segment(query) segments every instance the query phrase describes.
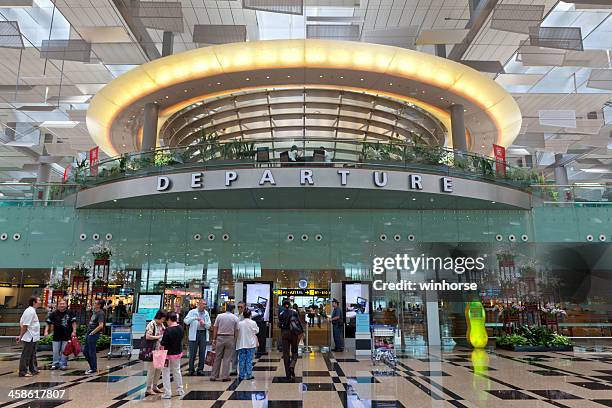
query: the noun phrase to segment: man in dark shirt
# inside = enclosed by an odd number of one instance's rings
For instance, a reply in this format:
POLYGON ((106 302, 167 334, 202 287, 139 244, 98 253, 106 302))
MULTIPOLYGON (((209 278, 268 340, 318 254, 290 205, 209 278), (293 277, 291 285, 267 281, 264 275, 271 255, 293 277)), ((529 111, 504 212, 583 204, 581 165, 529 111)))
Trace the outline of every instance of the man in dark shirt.
POLYGON ((286 377, 291 381, 295 380, 295 368, 298 358, 298 345, 301 335, 291 330, 291 321, 295 320, 301 325, 298 314, 295 310, 290 308, 290 301, 286 298, 283 303, 283 307, 279 315, 279 327, 281 330, 281 336, 283 357, 286 377))
POLYGON ((337 299, 332 299, 332 305, 333 309, 331 317, 333 332, 334 343, 335 347, 332 351, 339 352, 344 352, 343 326, 343 320, 342 311, 339 307, 339 303, 337 299))
POLYGON ((53 361, 51 366, 51 370, 66 370, 67 366, 67 357, 63 353, 65 347, 72 336, 76 336, 76 330, 77 326, 75 317, 67 308, 67 304, 65 300, 59 300, 57 309, 49 314, 46 320, 46 325, 44 333, 45 337, 49 335, 49 329, 51 328, 53 335, 52 345, 53 353, 53 361))

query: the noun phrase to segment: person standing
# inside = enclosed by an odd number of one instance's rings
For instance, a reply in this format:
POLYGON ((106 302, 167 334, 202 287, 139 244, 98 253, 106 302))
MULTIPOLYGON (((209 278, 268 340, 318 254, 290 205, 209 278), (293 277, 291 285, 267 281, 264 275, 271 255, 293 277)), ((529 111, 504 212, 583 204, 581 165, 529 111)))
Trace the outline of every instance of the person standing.
POLYGON ((239 362, 239 380, 252 380, 253 378, 252 372, 253 366, 253 360, 258 341, 257 336, 259 329, 256 322, 251 319, 251 312, 249 309, 245 309, 242 314, 243 318, 238 324, 238 332, 236 346, 239 362))
POLYGON ((20 332, 16 339, 17 343, 22 342, 23 346, 19 366, 19 377, 31 377, 39 373, 36 356, 36 349, 37 343, 40 339, 40 325, 36 309, 42 305, 39 297, 33 296, 28 299, 28 306, 24 311, 20 320, 20 332))
POLYGON ((335 352, 344 352, 343 326, 343 321, 342 310, 340 309, 338 300, 334 298, 332 301, 332 305, 333 309, 331 319, 333 331, 334 344, 335 348, 332 350, 335 352))
MULTIPOLYGON (((154 342, 153 350, 158 350, 160 347, 160 343, 165 330, 164 323, 167 317, 166 313, 160 310, 156 314, 153 320, 146 325, 145 337, 148 342, 154 342)), ((147 371, 146 384, 146 395, 152 395, 164 392, 157 387, 161 372, 161 369, 155 368, 152 361, 145 361, 145 370, 147 371)))
POLYGON ((211 326, 211 320, 208 311, 206 310, 207 302, 205 299, 200 299, 197 307, 188 312, 184 319, 184 323, 189 326, 189 331, 188 335, 189 343, 189 364, 188 375, 195 375, 202 376, 204 368, 206 355, 206 350, 208 338, 208 331, 211 326), (198 356, 198 364, 197 371, 194 370, 196 355, 198 356))
POLYGON ((234 305, 228 302, 225 312, 217 316, 214 323, 213 332, 212 348, 216 351, 216 356, 211 375, 211 381, 216 381, 219 377, 221 371, 221 381, 230 381, 229 372, 235 349, 236 344, 235 339, 239 320, 237 316, 233 314, 234 305))
POLYGON ((161 340, 161 344, 167 351, 167 366, 162 367, 162 380, 164 389, 164 393, 161 398, 169 400, 172 396, 171 374, 173 382, 177 385, 177 396, 184 396, 183 384, 181 370, 182 344, 184 333, 183 328, 177 323, 178 317, 175 312, 169 312, 167 316, 168 326, 165 331, 161 340))
POLYGON ((298 312, 291 308, 291 302, 286 298, 283 302, 283 307, 279 315, 279 327, 281 330, 282 349, 286 378, 291 381, 295 381, 295 367, 298 357, 298 344, 303 333, 303 327, 302 327, 298 312))
MULTIPOLYGON (((239 362, 238 358, 238 354, 239 353, 235 352, 234 357, 232 361, 232 365, 230 373, 230 376, 235 376, 238 374, 239 362)), ((236 315, 238 318, 239 322, 243 320, 244 319, 243 314, 246 308, 246 303, 241 301, 242 302, 238 302, 236 315)))
POLYGON ((88 328, 83 353, 89 365, 89 370, 85 371, 85 375, 95 374, 97 371, 97 341, 104 329, 105 319, 105 314, 103 309, 105 304, 105 300, 96 300, 94 303, 94 309, 92 315, 88 324, 88 328))
POLYGON ((49 329, 51 329, 53 336, 52 344, 53 356, 53 360, 51 366, 51 370, 66 370, 68 357, 63 353, 66 346, 72 337, 76 337, 76 332, 77 326, 75 317, 71 311, 67 309, 67 302, 64 300, 60 300, 57 305, 57 309, 50 313, 46 320, 46 326, 44 332, 45 337, 49 335, 49 329))

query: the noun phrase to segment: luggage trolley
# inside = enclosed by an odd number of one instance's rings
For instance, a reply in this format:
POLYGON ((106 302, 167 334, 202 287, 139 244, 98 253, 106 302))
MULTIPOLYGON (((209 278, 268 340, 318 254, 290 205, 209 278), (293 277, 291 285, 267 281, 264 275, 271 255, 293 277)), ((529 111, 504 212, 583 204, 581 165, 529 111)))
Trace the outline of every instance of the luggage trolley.
POLYGON ((396 353, 394 344, 396 327, 389 325, 373 325, 371 330, 372 344, 372 361, 374 366, 381 361, 386 364, 393 367, 395 370, 396 362, 396 353))
POLYGON ((131 356, 132 348, 132 338, 131 325, 124 325, 113 324, 111 327, 111 338, 109 350, 108 355, 108 359, 119 356, 128 358, 131 356), (114 348, 119 350, 117 352, 113 352, 114 348))

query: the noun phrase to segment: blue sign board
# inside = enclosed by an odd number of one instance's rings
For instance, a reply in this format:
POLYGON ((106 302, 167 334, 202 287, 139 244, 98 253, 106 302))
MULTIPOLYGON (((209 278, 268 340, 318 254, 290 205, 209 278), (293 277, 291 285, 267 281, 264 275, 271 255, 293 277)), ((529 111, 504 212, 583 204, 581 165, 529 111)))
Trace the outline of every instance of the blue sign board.
POLYGON ((144 333, 146 330, 147 318, 147 314, 145 313, 134 313, 132 316, 132 331, 136 333, 144 333))
POLYGON ((111 345, 116 346, 127 346, 131 345, 131 333, 129 332, 112 332, 111 335, 111 345))
POLYGON ((356 333, 369 333, 370 331, 370 317, 368 313, 364 313, 362 314, 358 313, 357 315, 356 313, 356 333))

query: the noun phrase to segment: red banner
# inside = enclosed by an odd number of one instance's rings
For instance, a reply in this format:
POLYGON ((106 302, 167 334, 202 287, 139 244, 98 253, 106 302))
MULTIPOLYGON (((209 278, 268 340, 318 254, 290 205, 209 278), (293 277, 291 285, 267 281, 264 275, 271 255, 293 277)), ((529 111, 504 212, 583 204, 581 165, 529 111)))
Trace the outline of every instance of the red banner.
POLYGON ((506 175, 506 149, 502 146, 497 145, 493 144, 494 153, 494 157, 496 162, 496 172, 504 176, 506 175))
POLYGON ((47 288, 46 287, 43 291, 43 307, 47 307, 49 304, 49 302, 52 297, 53 289, 47 288))
POLYGON ((63 182, 67 182, 68 180, 71 168, 71 166, 70 164, 65 167, 65 168, 63 176, 63 182))
POLYGON ((90 171, 90 175, 97 175, 99 158, 99 147, 97 146, 89 150, 89 159, 90 171))

